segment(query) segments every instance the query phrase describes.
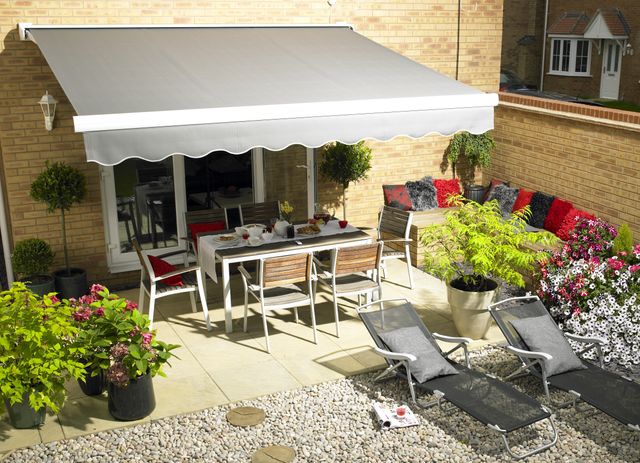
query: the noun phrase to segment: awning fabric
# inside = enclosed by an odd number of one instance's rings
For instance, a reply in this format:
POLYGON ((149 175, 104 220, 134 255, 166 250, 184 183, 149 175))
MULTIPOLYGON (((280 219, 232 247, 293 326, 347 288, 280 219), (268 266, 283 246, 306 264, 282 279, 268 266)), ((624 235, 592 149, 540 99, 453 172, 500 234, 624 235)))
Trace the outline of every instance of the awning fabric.
POLYGON ((257 146, 277 151, 293 144, 317 147, 334 140, 350 144, 366 139, 388 140, 401 135, 417 138, 430 133, 451 134, 463 129, 478 134, 493 128, 493 108, 498 102, 497 95, 484 93, 440 74, 376 43, 346 27, 208 27, 182 28, 34 26, 27 32, 39 46, 78 115, 74 118, 75 130, 84 134, 88 160, 111 166, 133 156, 155 162, 176 153, 198 158, 218 149, 239 154, 257 146))

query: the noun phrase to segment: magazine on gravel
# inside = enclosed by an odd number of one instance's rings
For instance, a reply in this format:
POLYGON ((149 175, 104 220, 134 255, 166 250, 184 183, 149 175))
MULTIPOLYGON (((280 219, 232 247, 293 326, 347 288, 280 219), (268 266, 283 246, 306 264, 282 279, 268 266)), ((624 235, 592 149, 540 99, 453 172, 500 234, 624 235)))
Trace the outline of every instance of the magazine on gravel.
POLYGON ((403 406, 405 410, 405 414, 403 417, 399 417, 396 413, 397 407, 390 409, 386 407, 382 404, 374 401, 373 408, 382 430, 389 430, 399 428, 419 425, 419 418, 412 412, 408 406, 403 406))

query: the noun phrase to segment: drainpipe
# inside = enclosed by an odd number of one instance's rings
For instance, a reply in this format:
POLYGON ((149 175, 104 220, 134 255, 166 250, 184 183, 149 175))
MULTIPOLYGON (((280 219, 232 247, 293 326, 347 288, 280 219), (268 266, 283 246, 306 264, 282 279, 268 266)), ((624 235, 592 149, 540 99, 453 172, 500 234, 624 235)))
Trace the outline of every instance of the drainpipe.
POLYGON ((3 253, 8 285, 11 286, 14 281, 14 277, 11 259, 9 237, 9 233, 7 224, 3 188, 3 186, 0 179, 0 232, 2 240, 3 253))
POLYGON ((545 68, 545 61, 546 41, 546 37, 548 14, 549 0, 545 0, 545 11, 544 16, 543 35, 542 48, 541 69, 539 91, 543 91, 544 80, 545 68))

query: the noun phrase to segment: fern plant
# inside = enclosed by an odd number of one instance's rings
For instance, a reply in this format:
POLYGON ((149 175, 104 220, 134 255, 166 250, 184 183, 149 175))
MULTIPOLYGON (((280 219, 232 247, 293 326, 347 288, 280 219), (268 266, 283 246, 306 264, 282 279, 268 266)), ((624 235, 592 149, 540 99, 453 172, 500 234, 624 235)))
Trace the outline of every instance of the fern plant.
POLYGON ((514 213, 508 221, 503 219, 499 205, 495 200, 482 204, 472 201, 465 202, 463 197, 458 195, 450 198, 450 202, 459 208, 450 210, 446 215, 444 223, 430 225, 423 230, 420 237, 421 242, 425 248, 424 261, 425 271, 447 282, 458 289, 469 291, 484 291, 488 289, 490 278, 498 278, 510 284, 524 287, 525 283, 521 272, 531 272, 535 263, 548 256, 546 252, 532 249, 529 245, 538 244, 551 245, 557 240, 555 236, 547 232, 534 233, 525 231, 525 220, 531 211, 526 207, 522 212, 514 213))

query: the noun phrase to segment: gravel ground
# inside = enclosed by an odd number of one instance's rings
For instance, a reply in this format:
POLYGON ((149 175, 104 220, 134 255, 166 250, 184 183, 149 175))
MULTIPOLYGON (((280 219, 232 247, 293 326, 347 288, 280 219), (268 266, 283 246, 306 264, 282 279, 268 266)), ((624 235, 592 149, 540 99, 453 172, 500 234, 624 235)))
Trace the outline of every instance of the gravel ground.
MULTIPOLYGON (((249 462, 253 452, 262 447, 275 444, 293 447, 297 453, 296 462, 458 462, 510 461, 498 436, 480 423, 456 409, 434 407, 426 411, 411 407, 421 418, 421 426, 382 432, 376 423, 370 406, 375 399, 390 405, 410 402, 406 383, 395 379, 373 383, 374 374, 366 374, 345 379, 280 393, 232 405, 257 406, 265 409, 267 417, 263 424, 252 428, 237 428, 226 423, 225 416, 231 405, 217 407, 194 413, 159 420, 146 424, 99 433, 18 450, 5 457, 2 463, 68 462, 249 462)), ((589 409, 582 412, 567 408, 556 413, 559 441, 555 447, 526 460, 538 462, 640 462, 640 433, 633 433, 608 416, 589 409)), ((505 375, 517 366, 513 358, 498 349, 490 348, 473 354, 473 367, 499 375, 505 375)), ((521 430, 511 434, 510 440, 524 448, 548 437, 547 426, 537 425, 534 430, 521 430)), ((543 396, 538 382, 528 377, 513 382, 516 387, 542 400, 543 396)), ((560 392, 554 394, 555 401, 563 398, 560 392)))

